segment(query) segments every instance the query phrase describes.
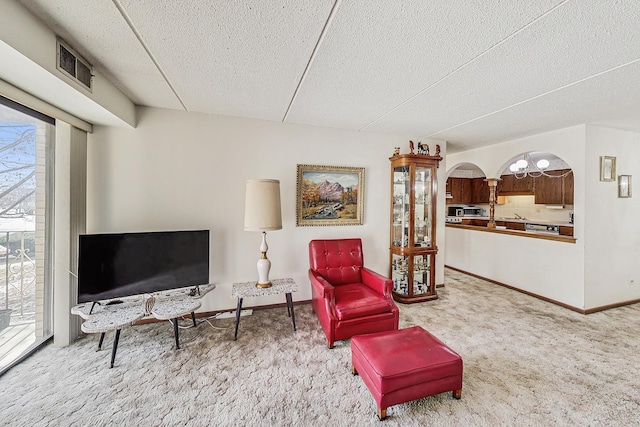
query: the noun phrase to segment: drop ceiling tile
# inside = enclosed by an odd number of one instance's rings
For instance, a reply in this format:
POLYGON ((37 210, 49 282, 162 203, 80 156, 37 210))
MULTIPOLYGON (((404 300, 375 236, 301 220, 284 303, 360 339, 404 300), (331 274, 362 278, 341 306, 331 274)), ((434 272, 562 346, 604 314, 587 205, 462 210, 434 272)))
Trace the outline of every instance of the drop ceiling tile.
POLYGON ((101 73, 135 103, 166 108, 182 109, 178 100, 116 7, 111 1, 93 0, 83 0, 81 7, 77 1, 67 0, 20 0, 24 5, 53 31, 95 67, 99 68, 101 73))
MULTIPOLYGON (((286 121, 331 127, 449 139, 451 146, 483 144, 573 123, 607 123, 640 131, 640 113, 627 107, 637 101, 626 80, 610 87, 613 99, 604 91, 582 83, 566 86, 638 58, 640 3, 636 0, 544 0, 529 2, 443 0, 435 1, 341 0, 286 121), (575 92, 581 88, 599 94, 603 102, 594 102, 588 95, 575 92), (563 107, 546 105, 547 97, 563 107), (544 105, 553 115, 532 107, 544 105), (548 118, 547 126, 537 116, 548 118)), ((281 121, 334 5, 334 0, 214 2, 203 0, 162 1, 143 0, 20 0, 137 104, 164 108, 183 109, 175 91, 189 110, 281 121)), ((589 82, 609 81, 598 76, 589 82)), ((630 82, 640 86, 637 75, 630 82)))
POLYGON ((421 0, 390 2, 386 0, 362 1, 342 2, 288 118, 291 122, 360 129, 439 80, 554 7, 561 1, 516 2, 495 2, 458 0, 442 2, 426 2, 421 0))
POLYGON ((529 135, 586 123, 614 124, 623 129, 640 125, 640 87, 637 76, 640 75, 640 60, 629 65, 584 81, 547 95, 481 118, 436 134, 432 137, 454 142, 448 143, 448 151, 453 151, 497 143, 503 140, 529 135), (628 120, 616 119, 625 116, 628 120))
POLYGON ((566 3, 545 17, 468 65, 454 73, 368 128, 369 131, 392 133, 401 130, 427 136, 509 107, 627 63, 640 57, 640 33, 637 29, 637 24, 640 20, 640 7, 630 7, 630 3, 590 2, 566 3))
POLYGON ((218 2, 205 0, 182 2, 158 2, 154 0, 119 0, 166 75, 189 110, 272 120, 282 120, 291 99, 333 5, 333 0, 305 0, 218 2))

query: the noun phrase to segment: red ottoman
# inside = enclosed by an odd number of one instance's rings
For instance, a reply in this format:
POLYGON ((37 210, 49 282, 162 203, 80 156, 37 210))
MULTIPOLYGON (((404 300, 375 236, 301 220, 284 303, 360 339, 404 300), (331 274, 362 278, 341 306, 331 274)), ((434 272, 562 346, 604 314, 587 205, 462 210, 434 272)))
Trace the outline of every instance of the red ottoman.
POLYGON ((387 407, 444 392, 453 391, 453 397, 457 399, 461 398, 463 365, 461 357, 438 339, 418 325, 410 328, 356 336, 351 338, 352 370, 354 375, 359 374, 377 402, 379 419, 385 419, 387 407))

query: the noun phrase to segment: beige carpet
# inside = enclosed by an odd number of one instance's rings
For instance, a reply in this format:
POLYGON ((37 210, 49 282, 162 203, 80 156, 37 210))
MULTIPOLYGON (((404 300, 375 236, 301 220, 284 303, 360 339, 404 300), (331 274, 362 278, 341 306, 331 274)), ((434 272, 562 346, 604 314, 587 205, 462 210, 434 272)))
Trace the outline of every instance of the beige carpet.
POLYGON ((351 376, 349 341, 338 342, 333 351, 326 348, 324 337, 309 304, 296 306, 297 332, 293 332, 285 308, 254 311, 254 315, 242 319, 238 341, 233 341, 233 319, 215 320, 192 329, 181 330, 182 350, 175 350, 171 325, 166 323, 124 328, 114 369, 108 369, 111 335, 107 335, 104 351, 94 352, 98 336, 89 336, 62 350, 49 346, 0 377, 0 424, 14 426, 86 426, 123 425, 165 426, 442 426, 549 426, 617 426, 640 425, 639 349, 640 305, 634 305, 585 316, 495 285, 448 270, 438 301, 401 306, 401 328, 419 324, 440 338, 464 358, 464 379, 462 400, 455 400, 447 393, 388 408, 389 418, 382 423, 377 420, 374 401, 359 376, 351 376))

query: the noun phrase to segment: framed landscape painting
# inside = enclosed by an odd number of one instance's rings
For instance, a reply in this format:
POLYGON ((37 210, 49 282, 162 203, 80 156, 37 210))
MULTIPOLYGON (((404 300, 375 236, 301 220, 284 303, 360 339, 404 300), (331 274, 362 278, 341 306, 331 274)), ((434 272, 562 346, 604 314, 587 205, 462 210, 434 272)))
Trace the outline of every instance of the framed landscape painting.
POLYGON ((354 167, 324 166, 314 165, 297 165, 296 218, 296 226, 363 225, 364 170, 364 168, 354 167))

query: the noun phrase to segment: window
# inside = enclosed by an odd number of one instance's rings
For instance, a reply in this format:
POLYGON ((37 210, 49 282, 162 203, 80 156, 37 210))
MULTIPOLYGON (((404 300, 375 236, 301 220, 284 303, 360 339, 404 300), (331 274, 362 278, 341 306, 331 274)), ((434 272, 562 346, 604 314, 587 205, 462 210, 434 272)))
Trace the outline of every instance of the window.
POLYGON ((52 282, 51 267, 52 219, 54 124, 53 119, 0 96, 0 372, 52 336, 52 282))

